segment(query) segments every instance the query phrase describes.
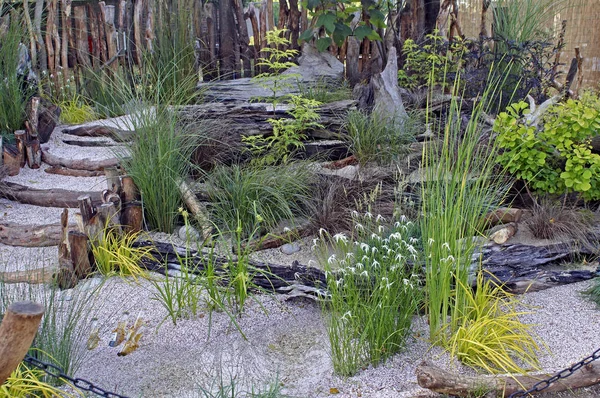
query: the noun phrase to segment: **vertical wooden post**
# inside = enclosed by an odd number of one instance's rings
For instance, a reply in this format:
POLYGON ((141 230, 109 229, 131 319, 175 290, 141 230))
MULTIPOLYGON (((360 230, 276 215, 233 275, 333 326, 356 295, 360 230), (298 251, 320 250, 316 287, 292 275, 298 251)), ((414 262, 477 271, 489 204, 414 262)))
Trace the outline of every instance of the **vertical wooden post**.
POLYGON ((36 334, 44 312, 44 307, 40 304, 29 301, 23 301, 11 304, 8 308, 0 326, 0 385, 4 383, 10 375, 24 358, 32 343, 36 334))
POLYGON ((96 69, 100 66, 100 49, 97 26, 98 24, 97 14, 93 3, 87 3, 86 7, 87 11, 87 15, 89 24, 88 42, 91 47, 91 56, 93 68, 96 69))
POLYGON ((61 37, 62 41, 61 52, 61 60, 65 82, 67 79, 67 69, 69 68, 68 55, 69 44, 70 40, 69 38, 71 30, 71 0, 61 0, 62 12, 62 24, 61 37))
POLYGON ((91 67, 88 38, 88 30, 86 13, 86 9, 85 5, 79 5, 75 8, 74 6, 75 28, 76 50, 78 63, 83 67, 87 68, 91 67))
POLYGON ((142 53, 143 49, 142 42, 142 19, 141 17, 143 6, 144 5, 142 0, 134 0, 133 19, 133 32, 134 40, 135 60, 139 67, 142 65, 142 53))
POLYGON ((53 0, 49 2, 48 7, 46 25, 45 39, 47 56, 48 68, 50 74, 54 74, 56 68, 59 64, 56 62, 55 55, 56 53, 60 53, 60 49, 55 52, 53 41, 53 36, 55 29, 57 13, 57 0, 53 0))

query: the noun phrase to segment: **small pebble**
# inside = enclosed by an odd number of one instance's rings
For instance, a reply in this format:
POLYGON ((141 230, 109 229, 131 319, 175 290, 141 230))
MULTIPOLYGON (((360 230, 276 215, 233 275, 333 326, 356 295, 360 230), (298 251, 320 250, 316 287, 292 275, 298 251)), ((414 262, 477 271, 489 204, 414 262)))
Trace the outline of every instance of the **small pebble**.
POLYGON ((287 243, 289 244, 284 244, 280 249, 281 252, 287 255, 290 255, 297 252, 301 250, 300 245, 297 243, 287 243))

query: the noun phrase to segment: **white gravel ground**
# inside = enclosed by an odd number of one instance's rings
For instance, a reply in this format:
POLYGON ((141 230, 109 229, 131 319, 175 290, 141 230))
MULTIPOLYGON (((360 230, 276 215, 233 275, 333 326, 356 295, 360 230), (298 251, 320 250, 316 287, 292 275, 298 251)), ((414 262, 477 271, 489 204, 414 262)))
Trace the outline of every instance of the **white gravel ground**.
MULTIPOLYGON (((295 397, 327 397, 332 387, 339 391, 338 397, 416 397, 439 396, 417 386, 415 367, 425 359, 441 367, 462 374, 475 373, 452 360, 438 347, 431 347, 426 338, 428 333, 425 317, 415 317, 413 332, 404 352, 395 356, 382 366, 363 370, 355 377, 343 378, 334 375, 329 355, 329 344, 319 305, 307 299, 280 301, 281 297, 257 296, 257 302, 250 302, 244 313, 237 321, 247 340, 235 328, 227 314, 201 311, 197 317, 172 323, 159 303, 152 299, 154 288, 147 280, 137 285, 112 277, 100 292, 103 308, 92 312, 103 325, 100 334, 102 340, 98 348, 87 352, 87 359, 76 375, 133 397, 200 397, 201 388, 208 389, 222 378, 226 383, 233 377, 239 387, 261 386, 278 378, 286 394, 295 397), (118 348, 109 347, 108 342, 118 319, 126 309, 132 321, 139 313, 146 322, 139 349, 127 356, 117 357, 118 348)), ((524 295, 525 303, 541 309, 523 319, 537 325, 534 330, 546 343, 552 354, 542 354, 540 358, 543 369, 549 372, 563 368, 588 355, 598 347, 598 323, 600 312, 591 304, 580 297, 579 291, 588 286, 588 281, 524 295)), ((591 397, 597 392, 580 391, 568 396, 591 397)))

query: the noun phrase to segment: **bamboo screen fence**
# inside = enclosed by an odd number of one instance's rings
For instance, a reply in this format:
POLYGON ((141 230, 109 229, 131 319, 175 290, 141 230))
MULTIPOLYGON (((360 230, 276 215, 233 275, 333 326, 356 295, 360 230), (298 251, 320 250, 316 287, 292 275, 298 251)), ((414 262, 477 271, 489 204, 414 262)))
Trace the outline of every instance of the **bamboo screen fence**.
MULTIPOLYGON (((555 16, 554 21, 550 22, 548 27, 558 33, 561 28, 562 21, 566 20, 567 26, 565 38, 565 46, 561 54, 561 63, 566 64, 562 68, 564 72, 575 55, 575 48, 579 48, 584 59, 583 64, 583 87, 598 89, 600 81, 600 0, 567 0, 565 5, 555 16)), ((475 38, 480 34, 482 0, 459 0, 459 21, 466 37, 475 38)), ((491 13, 488 12, 487 30, 491 33, 491 13)))

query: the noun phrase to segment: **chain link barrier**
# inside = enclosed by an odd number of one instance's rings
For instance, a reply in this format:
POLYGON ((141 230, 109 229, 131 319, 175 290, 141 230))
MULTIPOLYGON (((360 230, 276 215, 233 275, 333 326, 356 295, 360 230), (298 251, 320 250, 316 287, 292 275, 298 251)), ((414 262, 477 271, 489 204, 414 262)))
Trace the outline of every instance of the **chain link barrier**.
POLYGON ((595 351, 589 356, 585 358, 581 361, 566 368, 556 373, 556 374, 545 380, 543 380, 533 385, 529 390, 523 391, 517 391, 511 394, 508 398, 518 398, 525 397, 533 393, 538 393, 544 390, 549 387, 554 383, 562 379, 564 379, 570 376, 583 367, 596 360, 600 359, 600 348, 595 351))
POLYGON ((67 380, 75 387, 83 391, 87 391, 102 397, 113 398, 127 398, 129 397, 105 390, 84 379, 78 378, 73 378, 65 374, 61 368, 53 364, 47 363, 27 355, 22 362, 33 366, 41 370, 48 375, 57 378, 67 380))

